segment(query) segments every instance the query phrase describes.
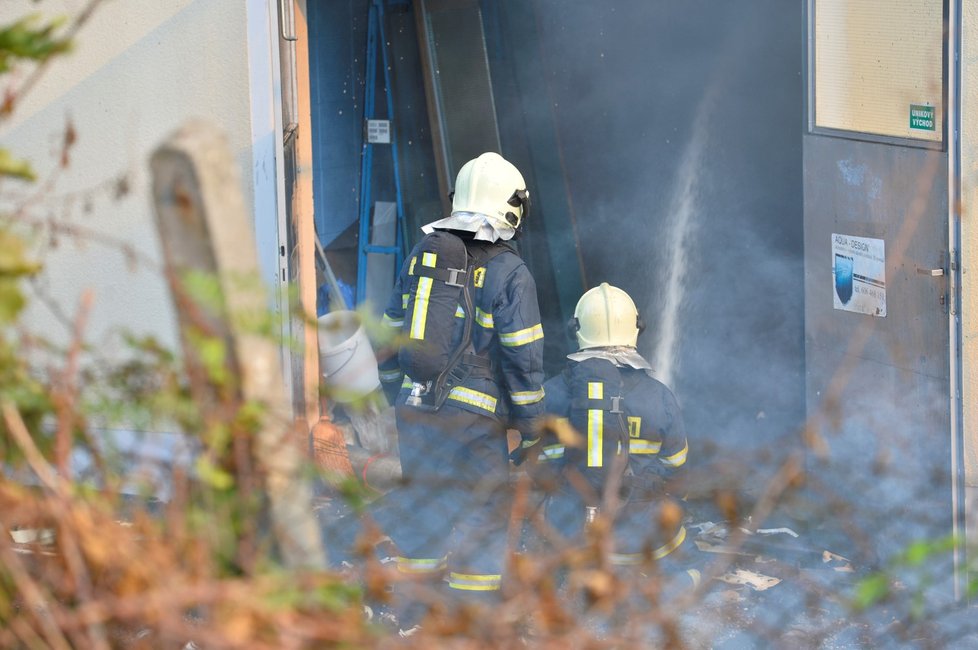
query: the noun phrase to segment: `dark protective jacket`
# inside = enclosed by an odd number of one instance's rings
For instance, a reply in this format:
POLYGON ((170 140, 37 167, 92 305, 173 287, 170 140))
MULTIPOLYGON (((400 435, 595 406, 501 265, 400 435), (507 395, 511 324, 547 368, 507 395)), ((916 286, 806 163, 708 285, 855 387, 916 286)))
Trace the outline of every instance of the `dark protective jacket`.
MULTIPOLYGON (((543 333, 534 279, 518 254, 507 244, 498 244, 507 247, 505 251, 491 258, 486 265, 474 271, 474 315, 465 314, 461 304, 456 311, 453 333, 453 346, 459 342, 463 334, 464 319, 471 316, 474 320, 471 337, 475 354, 489 358, 492 364, 491 377, 485 375, 469 377, 463 384, 452 389, 446 402, 468 411, 495 418, 527 435, 532 432, 532 421, 543 412, 543 333)), ((409 285, 407 276, 418 253, 417 245, 406 259, 395 284, 392 296, 383 316, 383 324, 400 330, 403 326, 408 295, 403 289, 409 285)), ((410 392, 411 378, 403 375, 397 365, 397 358, 393 357, 381 365, 381 378, 383 382, 403 381, 397 404, 402 404, 410 392)), ((466 246, 474 243, 466 240, 466 246)))
MULTIPOLYGON (((670 389, 643 370, 630 367, 620 367, 623 384, 624 409, 629 431, 629 466, 640 487, 643 478, 651 479, 647 483, 673 482, 679 479, 687 460, 688 447, 684 425, 678 403, 670 389)), ((549 415, 566 418, 571 412, 570 368, 577 362, 571 361, 567 370, 545 382, 545 410, 549 415)), ((567 448, 552 438, 543 440, 540 460, 555 465, 555 469, 567 465, 586 466, 588 449, 584 448, 567 448)))

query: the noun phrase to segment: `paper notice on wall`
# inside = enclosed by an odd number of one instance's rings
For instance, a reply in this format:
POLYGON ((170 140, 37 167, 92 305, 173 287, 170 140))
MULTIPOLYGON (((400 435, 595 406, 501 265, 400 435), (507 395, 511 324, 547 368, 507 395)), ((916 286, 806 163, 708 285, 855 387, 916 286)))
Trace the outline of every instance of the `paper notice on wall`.
POLYGON ((884 240, 857 237, 832 233, 833 274, 834 282, 833 300, 835 309, 867 314, 879 317, 886 317, 885 257, 884 240))

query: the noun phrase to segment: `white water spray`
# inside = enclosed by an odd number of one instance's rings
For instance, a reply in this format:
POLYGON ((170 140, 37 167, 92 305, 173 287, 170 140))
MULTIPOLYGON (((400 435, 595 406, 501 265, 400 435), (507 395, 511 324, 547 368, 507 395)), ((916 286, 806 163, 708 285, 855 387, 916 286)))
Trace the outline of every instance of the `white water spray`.
POLYGON ((676 357, 679 335, 679 314, 686 287, 688 259, 692 245, 697 204, 697 191, 703 175, 702 161, 707 139, 706 121, 710 111, 712 92, 708 90, 701 101, 693 124, 692 135, 683 153, 667 215, 670 227, 664 239, 667 253, 666 262, 666 273, 659 286, 666 291, 659 310, 660 320, 657 330, 659 337, 653 360, 656 377, 666 385, 671 387, 676 364, 676 357))

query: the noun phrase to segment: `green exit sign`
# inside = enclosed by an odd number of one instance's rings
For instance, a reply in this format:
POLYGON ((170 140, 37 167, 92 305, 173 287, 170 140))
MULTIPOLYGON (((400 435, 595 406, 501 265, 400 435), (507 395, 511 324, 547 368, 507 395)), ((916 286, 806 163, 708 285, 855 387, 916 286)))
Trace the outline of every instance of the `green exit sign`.
POLYGON ((935 131, 935 122, 934 107, 926 105, 912 105, 910 107, 910 129, 935 131))

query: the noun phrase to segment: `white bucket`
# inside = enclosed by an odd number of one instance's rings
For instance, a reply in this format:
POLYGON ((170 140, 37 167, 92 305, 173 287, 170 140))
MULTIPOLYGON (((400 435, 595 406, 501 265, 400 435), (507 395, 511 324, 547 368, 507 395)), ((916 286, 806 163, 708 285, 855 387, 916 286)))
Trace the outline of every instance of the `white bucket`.
POLYGON ((321 371, 332 398, 339 402, 352 402, 369 394, 379 387, 380 383, 376 358, 358 314, 352 311, 338 311, 325 314, 318 319, 319 329, 319 343, 321 371))

